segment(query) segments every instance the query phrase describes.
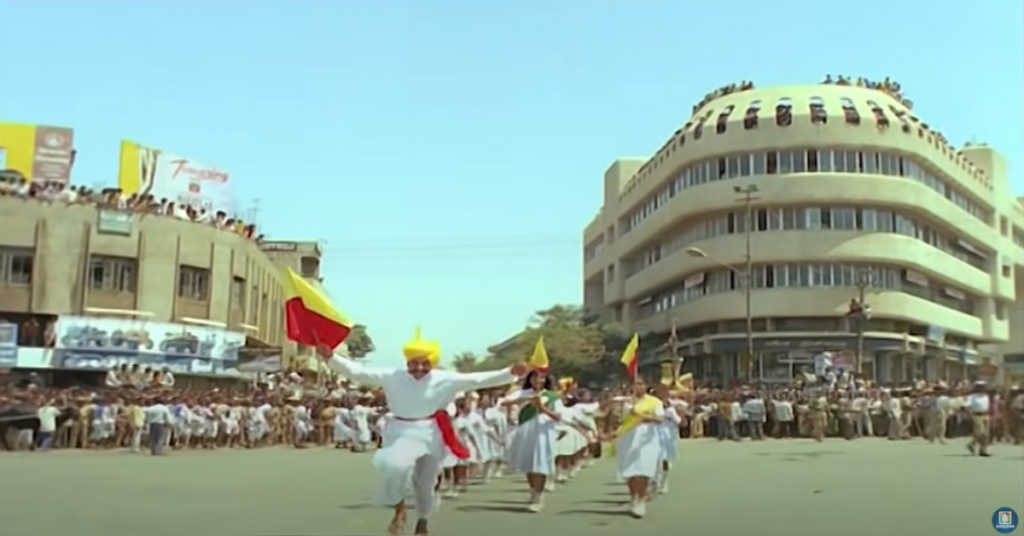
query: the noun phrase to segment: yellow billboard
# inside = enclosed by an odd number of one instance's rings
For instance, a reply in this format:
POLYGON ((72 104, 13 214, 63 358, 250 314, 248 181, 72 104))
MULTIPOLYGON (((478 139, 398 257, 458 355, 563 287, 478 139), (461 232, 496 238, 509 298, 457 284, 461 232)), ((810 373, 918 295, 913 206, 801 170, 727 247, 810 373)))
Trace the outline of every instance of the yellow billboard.
POLYGON ((0 170, 6 171, 6 175, 18 174, 34 181, 68 183, 75 157, 73 132, 72 128, 12 123, 0 123, 0 170))
POLYGON ((139 193, 174 202, 180 205, 211 211, 222 211, 233 215, 233 185, 228 172, 184 157, 124 140, 121 144, 118 185, 127 194, 139 193))

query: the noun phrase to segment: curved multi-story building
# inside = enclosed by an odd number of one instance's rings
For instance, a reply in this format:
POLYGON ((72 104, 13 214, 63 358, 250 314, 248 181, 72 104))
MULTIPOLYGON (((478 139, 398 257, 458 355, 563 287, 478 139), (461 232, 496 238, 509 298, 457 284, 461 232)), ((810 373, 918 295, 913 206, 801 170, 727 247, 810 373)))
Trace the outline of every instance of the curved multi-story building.
POLYGON ((740 378, 789 379, 800 365, 814 363, 814 356, 829 352, 837 363, 854 366, 880 381, 968 377, 994 373, 1001 352, 1011 341, 1011 324, 1024 325, 1024 310, 1014 305, 1024 288, 1024 205, 1011 197, 1006 160, 992 148, 974 143, 957 149, 915 115, 894 92, 853 85, 820 84, 739 90, 702 102, 690 120, 650 160, 617 159, 604 175, 604 206, 584 231, 584 305, 641 333, 667 334, 674 326, 686 367, 700 377, 725 382, 740 378), (859 314, 853 299, 868 306, 868 314, 859 314))
POLYGON ((282 266, 290 266, 314 279, 319 277, 319 247, 314 243, 288 242, 257 242, 231 229, 172 217, 105 209, 93 204, 71 204, 0 195, 0 324, 18 326, 17 360, 11 363, 9 341, 0 340, 0 369, 13 366, 37 368, 76 368, 109 366, 111 361, 134 362, 151 358, 153 365, 170 364, 180 372, 212 373, 237 365, 237 350, 246 347, 287 354, 284 332, 282 266), (30 350, 40 346, 55 349, 39 357, 30 350), (140 356, 128 351, 139 349, 151 352, 140 356), (105 358, 99 350, 118 350, 105 358))

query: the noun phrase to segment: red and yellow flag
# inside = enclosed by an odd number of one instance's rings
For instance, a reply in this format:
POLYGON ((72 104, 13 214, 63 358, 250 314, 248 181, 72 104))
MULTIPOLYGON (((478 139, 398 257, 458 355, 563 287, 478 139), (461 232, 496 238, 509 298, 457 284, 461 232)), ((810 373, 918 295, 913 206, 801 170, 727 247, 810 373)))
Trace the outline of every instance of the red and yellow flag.
POLYGON ((327 298, 291 268, 286 268, 284 285, 285 297, 286 335, 291 340, 308 346, 325 345, 333 349, 340 345, 351 333, 353 322, 332 305, 327 298))
POLYGON ((626 368, 626 374, 631 379, 636 377, 638 369, 638 361, 639 339, 638 334, 634 333, 630 341, 627 345, 621 357, 620 361, 626 368))

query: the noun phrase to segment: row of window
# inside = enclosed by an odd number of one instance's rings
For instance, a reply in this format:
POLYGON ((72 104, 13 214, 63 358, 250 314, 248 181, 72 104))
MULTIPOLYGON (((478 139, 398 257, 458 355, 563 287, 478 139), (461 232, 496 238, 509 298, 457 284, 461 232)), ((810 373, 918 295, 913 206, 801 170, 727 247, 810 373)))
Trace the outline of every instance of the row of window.
MULTIPOLYGON (((918 274, 897 267, 860 264, 788 263, 786 264, 754 265, 752 288, 815 287, 851 287, 865 286, 874 289, 898 290, 961 312, 974 315, 976 297, 955 287, 934 285, 918 274)), ((692 275, 676 285, 638 302, 638 315, 644 317, 663 312, 705 296, 742 289, 743 276, 730 269, 721 268, 692 275)))
POLYGON ((25 252, 17 250, 0 251, 0 285, 21 286, 30 285, 32 281, 34 268, 34 260, 31 252, 25 252))
MULTIPOLYGON (((138 289, 138 263, 135 259, 95 255, 90 257, 88 264, 88 287, 94 291, 120 293, 136 293, 138 289)), ((244 278, 234 277, 230 289, 230 307, 245 312, 243 321, 255 325, 277 326, 283 322, 283 312, 280 307, 274 307, 267 292, 260 293, 258 286, 253 285, 250 294, 246 295, 246 283, 244 278), (248 298, 249 308, 244 307, 248 298)), ((0 286, 30 286, 33 282, 34 257, 30 250, 0 250, 0 286)), ((182 265, 179 269, 176 293, 179 298, 204 302, 210 301, 211 272, 207 269, 182 265)))
MULTIPOLYGON (((858 230, 866 232, 892 233, 915 237, 977 268, 987 271, 989 258, 981 249, 967 241, 939 231, 911 216, 897 211, 858 207, 841 207, 804 207, 755 209, 752 213, 753 221, 751 227, 751 232, 764 232, 784 230, 858 230)), ((634 275, 655 264, 675 252, 701 241, 725 235, 745 233, 748 227, 746 210, 718 214, 689 224, 643 254, 627 264, 626 278, 634 275)))
POLYGON ((988 224, 992 222, 994 212, 971 199, 955 186, 937 177, 910 158, 896 154, 838 149, 826 150, 808 149, 804 150, 774 151, 732 155, 713 158, 697 162, 689 166, 623 220, 623 234, 638 226, 680 192, 690 188, 713 182, 751 176, 828 172, 861 173, 904 177, 920 182, 941 195, 972 216, 988 224))
MULTIPOLYGON (((137 289, 137 261, 133 259, 95 256, 90 259, 90 288, 98 291, 134 293, 137 289)), ((179 271, 179 282, 177 293, 178 297, 199 301, 208 301, 210 286, 210 272, 205 269, 186 266, 182 266, 179 271)), ((245 279, 236 276, 231 284, 230 307, 244 310, 245 298, 245 279)), ((260 303, 258 287, 253 286, 251 294, 251 306, 246 322, 257 324, 259 320, 260 303)), ((268 298, 264 292, 264 303, 268 298)))
MULTIPOLYGON (((92 256, 89 260, 89 288, 96 291, 133 293, 137 292, 138 276, 138 264, 135 259, 101 256, 92 256)), ((34 260, 32 252, 4 251, 0 253, 0 285, 27 286, 32 284, 34 260)), ((210 272, 206 269, 187 266, 179 267, 177 297, 199 301, 208 301, 210 294, 210 272)), ((244 307, 244 279, 235 278, 231 288, 231 306, 240 308, 244 307)), ((258 288, 254 286, 253 291, 252 310, 248 321, 256 323, 259 309, 258 288)), ((269 299, 264 292, 264 302, 269 299)))
MULTIPOLYGON (((783 97, 775 104, 775 125, 782 127, 792 126, 794 105, 792 99, 783 97)), ((809 119, 812 124, 827 124, 829 117, 826 104, 821 97, 813 96, 808 100, 809 119)), ((764 105, 761 100, 753 100, 744 111, 743 126, 746 130, 756 129, 759 125, 760 113, 764 105)), ((860 112, 852 99, 844 97, 839 100, 844 122, 853 125, 860 125, 862 121, 860 112)), ((876 124, 881 128, 888 128, 891 123, 884 108, 876 102, 868 100, 867 105, 876 124)), ((736 106, 728 105, 717 115, 715 122, 715 130, 717 134, 725 134, 728 129, 729 119, 736 106)), ((714 112, 710 111, 694 125, 692 134, 695 141, 702 138, 704 125, 714 112)), ((909 133, 913 128, 905 113, 891 106, 890 107, 901 124, 902 131, 909 133)))

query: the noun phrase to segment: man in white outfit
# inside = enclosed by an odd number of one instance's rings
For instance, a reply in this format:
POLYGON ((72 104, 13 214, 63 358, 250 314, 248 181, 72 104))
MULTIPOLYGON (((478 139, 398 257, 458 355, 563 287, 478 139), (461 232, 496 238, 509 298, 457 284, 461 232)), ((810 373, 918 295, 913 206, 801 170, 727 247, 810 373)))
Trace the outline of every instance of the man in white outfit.
POLYGON ((402 348, 407 363, 405 368, 365 366, 357 362, 334 354, 332 349, 322 345, 318 346, 318 353, 332 369, 358 384, 381 387, 394 416, 385 431, 385 447, 374 452, 373 463, 381 477, 383 503, 394 507, 394 516, 388 528, 389 534, 402 534, 406 529, 405 492, 411 480, 414 489, 418 516, 414 535, 427 536, 429 515, 434 509, 435 487, 447 449, 458 457, 465 458, 469 454, 456 438, 446 409, 460 391, 490 388, 510 384, 526 373, 528 368, 523 362, 501 370, 466 374, 445 370, 434 370, 441 356, 439 343, 423 340, 417 335, 402 348))

